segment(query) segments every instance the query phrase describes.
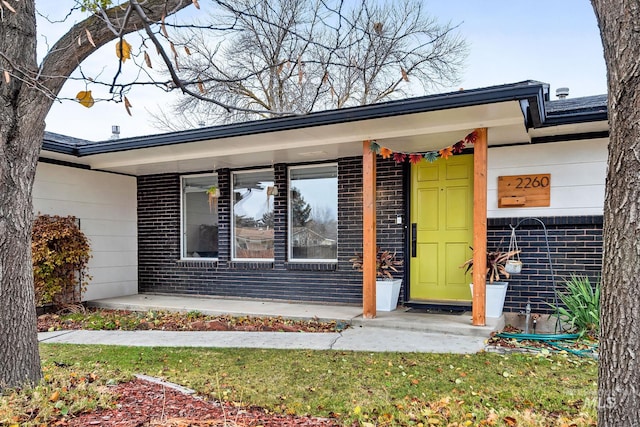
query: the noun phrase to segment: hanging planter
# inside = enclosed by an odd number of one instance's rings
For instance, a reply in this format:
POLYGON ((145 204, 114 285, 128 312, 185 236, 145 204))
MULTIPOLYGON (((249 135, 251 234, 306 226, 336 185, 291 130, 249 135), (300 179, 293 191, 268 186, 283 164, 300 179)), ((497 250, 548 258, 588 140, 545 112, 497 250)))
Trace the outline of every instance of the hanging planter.
POLYGON ((220 192, 219 188, 215 185, 209 187, 206 192, 207 193, 210 212, 217 211, 218 205, 218 200, 220 196, 220 192))
POLYGON ((522 269, 523 264, 520 259, 519 255, 520 251, 518 247, 515 231, 515 228, 512 227, 512 229, 508 251, 508 253, 513 255, 506 260, 504 268, 505 272, 511 274, 520 274, 522 269))
POLYGON ((522 268, 523 264, 520 260, 512 259, 511 259, 506 262, 505 267, 505 271, 510 274, 517 274, 521 273, 522 268))

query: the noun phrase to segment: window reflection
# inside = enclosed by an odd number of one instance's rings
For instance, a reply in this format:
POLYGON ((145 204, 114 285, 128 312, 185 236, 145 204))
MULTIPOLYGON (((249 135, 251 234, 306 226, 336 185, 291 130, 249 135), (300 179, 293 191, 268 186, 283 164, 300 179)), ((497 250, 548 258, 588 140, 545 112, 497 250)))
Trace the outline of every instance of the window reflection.
POLYGON ((217 175, 204 175, 204 176, 182 177, 182 186, 183 201, 182 208, 182 225, 183 229, 182 248, 182 258, 218 258, 218 203, 219 193, 217 175))
POLYGON ((238 172, 233 173, 233 212, 233 257, 237 259, 273 259, 274 255, 273 207, 274 191, 274 177, 273 170, 258 170, 260 171, 238 172))
POLYGON ((289 226, 290 260, 306 261, 313 260, 322 261, 337 260, 337 164, 328 165, 291 167, 289 171, 289 226))

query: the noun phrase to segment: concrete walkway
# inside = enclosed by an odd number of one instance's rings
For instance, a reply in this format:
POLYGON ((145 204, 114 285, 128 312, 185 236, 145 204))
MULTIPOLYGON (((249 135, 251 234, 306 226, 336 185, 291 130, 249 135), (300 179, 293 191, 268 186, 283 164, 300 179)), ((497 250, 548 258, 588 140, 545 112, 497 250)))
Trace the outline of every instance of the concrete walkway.
POLYGON ((196 311, 208 315, 218 315, 227 314, 249 316, 282 316, 288 318, 301 320, 315 318, 322 320, 335 320, 349 322, 354 318, 360 316, 362 312, 361 307, 314 304, 292 303, 275 301, 252 300, 219 298, 192 296, 182 296, 147 294, 132 295, 89 301, 88 305, 95 307, 139 311, 155 310, 185 312, 196 311))
POLYGON ((489 319, 485 327, 471 327, 470 314, 452 315, 421 313, 401 308, 392 312, 379 312, 376 319, 362 319, 360 307, 291 303, 194 297, 181 297, 141 294, 125 297, 113 298, 90 302, 94 306, 142 311, 153 310, 191 311, 196 310, 204 314, 222 314, 264 316, 279 316, 298 319, 309 319, 336 320, 351 324, 350 328, 338 333, 231 332, 109 331, 63 331, 40 333, 39 340, 44 343, 95 344, 158 347, 203 347, 343 350, 381 352, 475 353, 484 349, 485 341, 492 331, 503 328, 503 319, 489 319))

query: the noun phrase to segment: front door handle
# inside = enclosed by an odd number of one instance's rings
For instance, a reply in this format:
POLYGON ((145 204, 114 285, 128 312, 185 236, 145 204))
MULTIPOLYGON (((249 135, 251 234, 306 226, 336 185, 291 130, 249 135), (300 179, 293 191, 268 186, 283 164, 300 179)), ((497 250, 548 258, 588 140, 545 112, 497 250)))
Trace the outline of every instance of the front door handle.
POLYGON ((417 223, 412 223, 411 226, 411 254, 412 258, 417 256, 417 223))

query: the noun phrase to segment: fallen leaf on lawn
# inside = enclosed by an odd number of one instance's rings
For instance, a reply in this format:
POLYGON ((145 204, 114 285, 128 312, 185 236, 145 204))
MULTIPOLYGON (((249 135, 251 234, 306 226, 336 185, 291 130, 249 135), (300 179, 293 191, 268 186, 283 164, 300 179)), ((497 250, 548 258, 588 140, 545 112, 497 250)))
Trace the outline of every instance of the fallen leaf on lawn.
POLYGON ((60 395, 59 391, 55 391, 50 397, 49 399, 51 402, 55 402, 58 401, 60 395))
POLYGON ((495 412, 491 412, 487 417, 487 421, 494 422, 498 420, 498 416, 495 412))

